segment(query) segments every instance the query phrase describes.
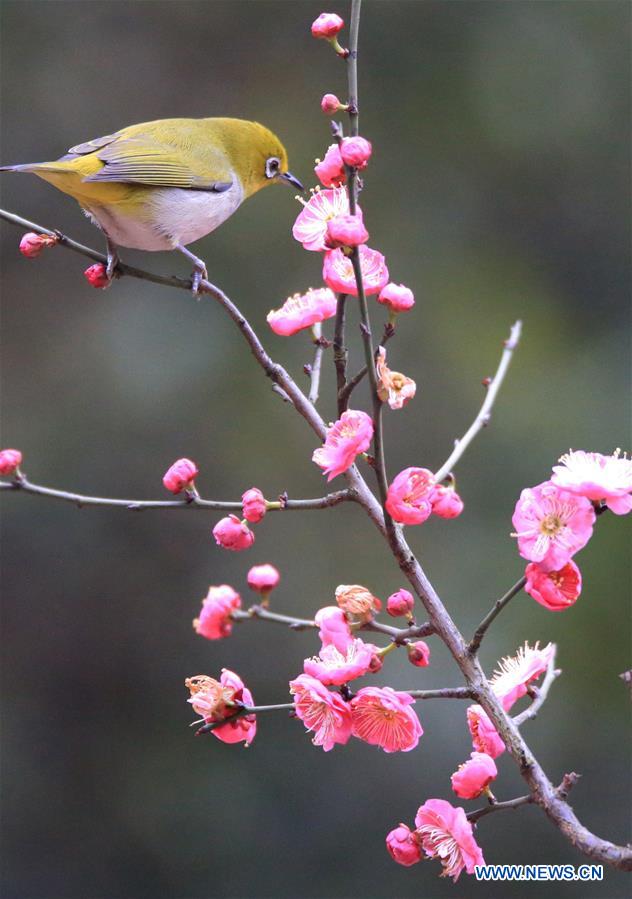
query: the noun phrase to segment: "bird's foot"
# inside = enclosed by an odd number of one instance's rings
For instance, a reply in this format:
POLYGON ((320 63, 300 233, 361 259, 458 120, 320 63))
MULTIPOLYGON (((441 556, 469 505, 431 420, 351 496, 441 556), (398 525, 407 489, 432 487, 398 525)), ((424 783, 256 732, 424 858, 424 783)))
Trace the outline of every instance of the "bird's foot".
POLYGON ((107 253, 106 276, 110 282, 116 277, 118 277, 116 270, 120 263, 120 257, 119 257, 116 245, 112 243, 110 239, 106 235, 107 253))
POLYGON ((194 268, 191 277, 192 293, 195 298, 199 299, 201 294, 200 287, 202 280, 208 280, 208 274, 205 262, 196 256, 183 245, 178 244, 176 248, 186 256, 189 260, 193 262, 194 268))

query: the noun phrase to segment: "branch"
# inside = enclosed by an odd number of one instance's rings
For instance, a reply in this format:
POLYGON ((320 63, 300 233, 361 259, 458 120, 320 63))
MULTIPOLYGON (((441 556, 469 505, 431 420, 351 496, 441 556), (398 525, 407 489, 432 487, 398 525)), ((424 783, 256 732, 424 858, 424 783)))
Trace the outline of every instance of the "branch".
MULTIPOLYGON (((470 812, 466 816, 471 823, 474 824, 483 817, 494 812, 510 809, 514 809, 526 804, 531 804, 535 801, 533 795, 526 795, 502 802, 492 801, 489 805, 470 812)), ((565 774, 556 792, 559 798, 565 800, 573 786, 577 783, 580 776, 574 773, 565 774)))
MULTIPOLYGON (((185 499, 166 501, 144 501, 140 500, 96 497, 44 487, 31 482, 23 475, 10 482, 0 480, 0 490, 18 491, 68 502, 81 508, 85 506, 105 506, 122 508, 132 511, 139 511, 149 509, 200 509, 238 512, 242 511, 242 502, 206 500, 191 492, 187 493, 185 499)), ((305 510, 314 510, 328 508, 346 501, 353 501, 354 497, 352 490, 341 490, 319 498, 292 500, 284 497, 268 511, 305 510)))
POLYGON ((346 402, 341 398, 341 394, 345 387, 346 383, 346 369, 348 356, 348 352, 345 343, 345 310, 347 297, 344 293, 337 296, 337 305, 333 343, 333 356, 336 373, 337 390, 338 400, 338 417, 340 417, 347 408, 346 402))
POLYGON ((510 363, 514 350, 518 344, 521 334, 522 324, 519 319, 511 328, 510 335, 504 344, 504 350, 496 373, 487 387, 486 397, 480 410, 473 423, 460 440, 456 441, 454 450, 435 475, 437 482, 441 481, 449 474, 460 459, 469 445, 481 429, 489 424, 491 417, 491 410, 510 363))
POLYGON ((489 627, 497 616, 505 607, 513 597, 519 593, 524 587, 526 583, 526 577, 523 576, 500 598, 496 601, 490 612, 486 615, 477 628, 468 646, 468 652, 473 655, 477 652, 484 637, 489 627))
MULTIPOLYGON (((365 366, 360 370, 350 379, 346 385, 339 389, 338 396, 339 403, 344 404, 343 412, 346 408, 352 391, 362 382, 369 369, 365 366)), ((396 333, 393 325, 388 322, 384 325, 384 330, 380 345, 384 346, 387 342, 396 333)))
POLYGON ((312 364, 305 367, 306 374, 310 376, 310 388, 308 396, 309 401, 313 404, 317 402, 319 394, 320 378, 321 371, 322 357, 325 348, 328 344, 322 337, 322 332, 321 323, 319 322, 312 326, 313 340, 315 347, 314 359, 312 364))

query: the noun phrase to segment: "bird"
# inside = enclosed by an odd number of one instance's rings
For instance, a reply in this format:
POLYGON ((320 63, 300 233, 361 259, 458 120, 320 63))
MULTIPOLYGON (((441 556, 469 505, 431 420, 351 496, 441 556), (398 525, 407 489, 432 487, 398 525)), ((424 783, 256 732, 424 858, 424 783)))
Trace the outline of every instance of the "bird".
POLYGON ((107 247, 106 277, 111 281, 120 262, 118 247, 125 247, 149 251, 178 250, 193 263, 192 286, 194 294, 198 293, 201 280, 208 277, 206 264, 186 247, 214 230, 234 213, 244 200, 269 184, 284 183, 303 191, 302 183, 288 170, 288 157, 284 145, 274 133, 259 123, 235 118, 211 117, 161 119, 125 127, 116 132, 75 145, 57 160, 47 162, 1 166, 0 171, 33 173, 74 198, 88 217, 104 233, 107 247))

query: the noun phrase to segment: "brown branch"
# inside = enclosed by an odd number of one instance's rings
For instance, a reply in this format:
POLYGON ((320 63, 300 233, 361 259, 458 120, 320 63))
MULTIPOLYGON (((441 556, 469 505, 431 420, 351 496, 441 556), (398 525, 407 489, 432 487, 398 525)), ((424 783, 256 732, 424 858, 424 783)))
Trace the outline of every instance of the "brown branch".
MULTIPOLYGON (((362 381, 368 372, 368 368, 364 365, 348 382, 342 389, 339 389, 338 397, 339 403, 343 403, 346 410, 351 395, 353 391, 362 381)), ((388 322, 384 325, 384 330, 381 341, 383 347, 395 333, 395 328, 388 322)))
MULTIPOLYGON (((500 802, 494 800, 485 806, 468 813, 467 818, 472 824, 476 824, 480 818, 484 817, 491 813, 510 809, 514 809, 526 804, 531 804, 535 801, 533 795, 524 795, 513 799, 500 802)), ((577 783, 580 776, 574 773, 566 774, 556 791, 559 798, 565 800, 573 786, 577 783)))
POLYGON ((310 378, 310 388, 308 396, 309 401, 315 405, 318 399, 319 393, 322 358, 324 350, 328 344, 322 337, 322 333, 321 322, 312 325, 313 341, 315 345, 314 359, 311 365, 305 367, 306 372, 310 378))
POLYGON ((522 590, 526 583, 526 577, 523 576, 500 598, 496 602, 488 614, 483 619, 477 628, 468 646, 468 650, 472 655, 476 654, 489 627, 498 615, 510 601, 515 596, 522 590))

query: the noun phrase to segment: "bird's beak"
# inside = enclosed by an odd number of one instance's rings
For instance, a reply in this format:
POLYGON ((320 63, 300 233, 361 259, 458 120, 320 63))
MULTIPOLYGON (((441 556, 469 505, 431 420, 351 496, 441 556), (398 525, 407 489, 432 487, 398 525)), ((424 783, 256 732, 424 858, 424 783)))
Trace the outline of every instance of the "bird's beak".
POLYGON ((303 192, 305 189, 302 184, 290 171, 281 173, 280 178, 287 184, 293 186, 303 192))

